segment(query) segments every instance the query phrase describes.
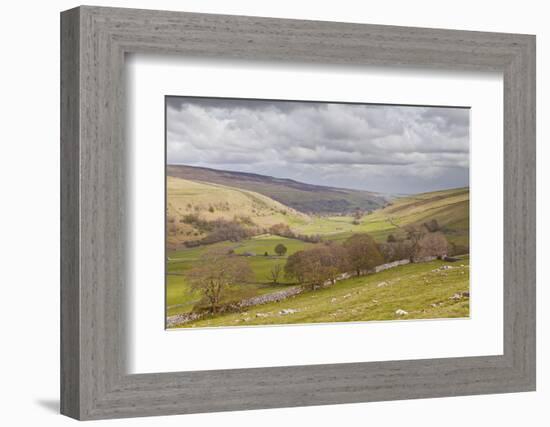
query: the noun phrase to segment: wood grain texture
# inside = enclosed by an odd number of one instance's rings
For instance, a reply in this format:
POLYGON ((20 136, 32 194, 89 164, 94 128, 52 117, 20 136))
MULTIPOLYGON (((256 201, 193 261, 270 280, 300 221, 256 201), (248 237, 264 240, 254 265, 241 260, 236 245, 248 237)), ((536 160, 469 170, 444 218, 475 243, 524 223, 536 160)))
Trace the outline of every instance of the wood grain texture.
POLYGON ((62 349, 62 413, 77 419, 93 419, 284 407, 535 390, 535 36, 231 16, 108 8, 82 7, 62 13, 62 349), (126 348, 125 301, 129 274, 126 255, 128 236, 125 220, 126 204, 126 164, 124 55, 128 53, 174 54, 197 57, 331 64, 339 66, 383 65, 464 70, 502 71, 504 78, 504 153, 505 157, 504 240, 504 355, 497 356, 209 371, 128 375, 125 366, 126 348))
POLYGON ((79 58, 79 10, 73 10, 65 13, 61 23, 61 77, 62 99, 60 115, 62 124, 60 131, 61 138, 60 161, 62 166, 61 181, 61 243, 61 296, 60 300, 61 314, 61 376, 60 380, 61 390, 61 412, 73 417, 78 417, 80 413, 80 385, 79 376, 80 372, 79 341, 80 308, 79 269, 79 162, 79 103, 80 89, 78 76, 80 67, 79 58))

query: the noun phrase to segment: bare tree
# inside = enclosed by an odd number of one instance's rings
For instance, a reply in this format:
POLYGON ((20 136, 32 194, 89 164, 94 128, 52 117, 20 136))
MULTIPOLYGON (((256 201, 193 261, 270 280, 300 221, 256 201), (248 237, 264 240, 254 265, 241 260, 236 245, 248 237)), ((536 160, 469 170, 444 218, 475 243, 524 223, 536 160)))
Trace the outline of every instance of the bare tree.
POLYGON ((426 228, 424 226, 410 225, 404 228, 407 234, 407 239, 411 242, 409 258, 410 258, 411 262, 416 258, 418 258, 418 253, 420 249, 419 242, 423 239, 427 232, 426 228))
POLYGON ((449 245, 444 234, 440 231, 441 227, 436 219, 432 219, 420 225, 413 224, 402 227, 395 222, 393 218, 387 217, 388 222, 406 233, 407 239, 406 243, 395 247, 388 236, 388 243, 392 243, 384 249, 386 260, 389 253, 393 257, 397 255, 401 256, 408 252, 408 257, 412 261, 431 256, 437 256, 439 257, 447 255, 449 251, 449 245))
POLYGON ((285 276, 289 279, 293 279, 301 284, 305 282, 306 276, 305 272, 306 256, 305 250, 301 250, 296 252, 288 257, 284 267, 285 276))
POLYGON ((415 244, 419 242, 424 236, 427 232, 427 230, 422 226, 412 225, 410 225, 404 228, 407 234, 407 238, 413 242, 413 244, 415 244))
POLYGON ((432 256, 442 257, 447 255, 449 248, 448 242, 443 233, 439 232, 434 232, 432 233, 426 233, 419 241, 417 245, 417 249, 415 253, 415 257, 419 259, 432 256))
POLYGON ((399 241, 383 243, 378 245, 380 251, 384 258, 385 262, 390 262, 398 260, 409 259, 412 257, 412 243, 408 240, 402 240, 404 241, 399 241))
POLYGON ((227 250, 216 249, 205 252, 199 261, 187 272, 186 277, 193 290, 199 291, 202 297, 200 302, 196 306, 200 308, 206 307, 210 313, 216 313, 223 303, 235 298, 239 295, 239 290, 236 286, 251 281, 253 277, 253 273, 248 263, 244 258, 234 255, 227 254, 227 250))
POLYGON ((350 263, 348 257, 348 253, 346 249, 340 244, 332 242, 326 245, 327 250, 326 257, 326 264, 330 266, 330 270, 328 272, 330 276, 329 278, 333 284, 336 282, 337 276, 341 273, 347 272, 350 268, 350 263))
POLYGON ((329 281, 334 282, 338 274, 343 271, 342 269, 346 261, 345 256, 346 254, 339 245, 321 245, 305 250, 299 251, 288 257, 284 270, 287 277, 295 279, 300 283, 308 285, 313 290, 329 281))
POLYGON ((271 268, 269 278, 274 284, 278 284, 279 280, 280 277, 283 271, 283 268, 281 264, 276 264, 271 268))
POLYGON ((384 260, 379 250, 378 246, 372 237, 365 233, 361 234, 354 234, 345 241, 343 245, 348 254, 347 258, 350 266, 359 276, 363 270, 369 270, 375 267, 375 266, 383 264, 384 260))

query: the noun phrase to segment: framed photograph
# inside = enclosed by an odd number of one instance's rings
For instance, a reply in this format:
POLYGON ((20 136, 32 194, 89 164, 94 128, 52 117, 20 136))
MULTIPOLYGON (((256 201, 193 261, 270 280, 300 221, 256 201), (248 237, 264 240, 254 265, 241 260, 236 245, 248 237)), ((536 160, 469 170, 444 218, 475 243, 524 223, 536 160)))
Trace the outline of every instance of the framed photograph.
POLYGON ((61 13, 61 160, 62 164, 61 413, 77 419, 98 419, 526 391, 535 390, 535 36, 459 31, 84 6, 61 13))
POLYGON ((469 187, 469 108, 360 104, 326 102, 166 96, 166 309, 167 328, 218 327, 412 319, 470 318, 469 258, 470 216, 469 187))

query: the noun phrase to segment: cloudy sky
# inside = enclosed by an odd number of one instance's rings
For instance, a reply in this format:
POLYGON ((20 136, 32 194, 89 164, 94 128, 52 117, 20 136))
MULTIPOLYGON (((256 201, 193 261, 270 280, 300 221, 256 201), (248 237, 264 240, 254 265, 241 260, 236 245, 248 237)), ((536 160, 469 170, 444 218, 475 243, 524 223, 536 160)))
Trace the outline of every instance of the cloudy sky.
POLYGON ((420 107, 300 102, 241 100, 205 98, 167 97, 167 164, 182 164, 227 170, 251 172, 315 184, 375 191, 387 193, 414 193, 469 185, 469 108, 420 107))

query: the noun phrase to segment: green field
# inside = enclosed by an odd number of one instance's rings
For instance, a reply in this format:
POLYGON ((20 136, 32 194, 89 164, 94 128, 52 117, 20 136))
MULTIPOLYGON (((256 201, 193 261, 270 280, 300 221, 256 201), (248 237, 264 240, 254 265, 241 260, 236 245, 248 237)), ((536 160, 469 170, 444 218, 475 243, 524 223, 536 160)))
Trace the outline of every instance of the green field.
POLYGON ((237 254, 252 253, 256 255, 246 257, 254 273, 254 282, 241 286, 254 289, 260 294, 278 291, 293 284, 282 275, 278 285, 269 284, 269 273, 272 267, 277 264, 284 265, 287 257, 297 251, 312 246, 312 244, 276 236, 262 235, 238 243, 224 242, 211 245, 177 251, 168 252, 166 294, 167 316, 189 312, 199 299, 199 295, 191 291, 185 282, 184 274, 200 257, 208 249, 219 247, 233 249, 237 254), (275 256, 274 249, 279 242, 287 246, 287 252, 284 257, 275 256), (263 256, 267 250, 270 256, 263 256))
POLYGON ((184 324, 179 327, 202 327, 308 323, 410 319, 456 318, 469 317, 469 296, 463 296, 458 298, 454 295, 469 291, 469 260, 466 256, 464 259, 452 264, 441 261, 406 265, 379 273, 341 281, 330 287, 305 293, 283 301, 251 307, 244 312, 227 314, 184 324), (405 310, 408 314, 403 315, 395 314, 397 310, 405 310), (294 310, 289 314, 282 314, 281 310, 294 310), (442 266, 450 266, 450 269, 441 269, 442 266))

